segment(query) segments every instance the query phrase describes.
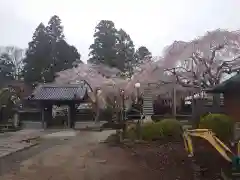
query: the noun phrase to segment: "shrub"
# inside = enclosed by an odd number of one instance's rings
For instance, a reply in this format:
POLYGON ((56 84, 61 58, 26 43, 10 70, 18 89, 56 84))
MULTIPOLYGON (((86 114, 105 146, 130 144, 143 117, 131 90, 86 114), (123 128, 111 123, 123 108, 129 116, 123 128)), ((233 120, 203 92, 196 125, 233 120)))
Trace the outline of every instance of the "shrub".
POLYGON ((169 137, 176 138, 178 139, 182 137, 182 127, 181 123, 177 120, 173 119, 165 119, 157 123, 161 127, 162 135, 165 138, 169 137))
POLYGON ((163 116, 159 115, 152 115, 151 118, 154 122, 158 122, 162 120, 163 120, 163 116))
MULTIPOLYGON (((148 122, 141 125, 141 136, 143 140, 151 141, 152 140, 160 139, 162 136, 161 129, 157 123, 148 122)), ((130 125, 127 129, 127 133, 126 135, 129 139, 133 140, 137 139, 137 132, 136 125, 130 125)))
POLYGON ((226 141, 224 140, 229 140, 232 138, 233 132, 233 123, 230 117, 224 114, 209 114, 207 115, 202 117, 200 121, 199 128, 206 129, 211 129, 220 139, 226 141))
POLYGON ((141 132, 141 136, 143 140, 154 140, 161 139, 162 135, 162 130, 160 125, 158 124, 160 123, 145 123, 142 125, 141 132))
MULTIPOLYGON (((170 137, 175 138, 181 138, 182 132, 182 128, 180 122, 176 120, 168 119, 166 119, 159 122, 154 123, 144 123, 141 128, 141 136, 143 140, 152 141, 150 140, 167 139, 170 137)), ((127 137, 131 139, 136 139, 136 126, 131 126, 127 131, 127 137)))

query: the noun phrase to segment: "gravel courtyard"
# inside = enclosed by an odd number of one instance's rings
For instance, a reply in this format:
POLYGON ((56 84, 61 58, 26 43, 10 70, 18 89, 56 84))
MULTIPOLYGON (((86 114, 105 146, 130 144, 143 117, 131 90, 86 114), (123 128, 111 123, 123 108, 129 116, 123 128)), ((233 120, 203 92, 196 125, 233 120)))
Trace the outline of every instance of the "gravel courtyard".
POLYGON ((105 179, 109 179, 114 171, 121 172, 123 167, 120 166, 127 162, 127 159, 116 156, 118 152, 119 148, 108 148, 106 145, 98 142, 106 139, 113 131, 95 132, 82 132, 78 132, 76 136, 65 137, 60 135, 52 135, 44 137, 43 142, 39 145, 22 152, 17 152, 17 153, 0 160, 1 169, 0 174, 1 174, 0 179, 3 180, 51 180, 64 180, 69 179, 73 180, 78 179, 86 180, 105 179))
POLYGON ((131 180, 135 179, 142 180, 160 180, 177 180, 194 179, 192 175, 191 163, 186 160, 186 154, 181 144, 163 146, 159 147, 157 146, 135 147, 135 153, 133 153, 131 149, 119 146, 111 146, 108 144, 99 142, 106 139, 114 131, 92 132, 84 131, 80 132, 74 131, 68 132, 59 132, 42 136, 42 140, 38 145, 31 148, 0 159, 0 179, 4 180, 85 180, 131 180))

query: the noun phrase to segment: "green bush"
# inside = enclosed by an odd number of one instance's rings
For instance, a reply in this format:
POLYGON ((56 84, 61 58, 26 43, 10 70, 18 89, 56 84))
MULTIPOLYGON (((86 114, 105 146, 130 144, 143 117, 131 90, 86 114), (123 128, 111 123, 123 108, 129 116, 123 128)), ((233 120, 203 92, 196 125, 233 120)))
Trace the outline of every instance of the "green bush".
MULTIPOLYGON (((150 140, 166 139, 170 137, 174 138, 178 138, 181 137, 182 133, 182 128, 180 122, 176 120, 168 119, 166 119, 159 122, 153 123, 146 123, 142 125, 141 130, 141 136, 143 140, 152 141, 150 140)), ((132 127, 128 129, 127 133, 127 137, 131 139, 136 139, 136 127, 134 126, 130 126, 132 127)))
POLYGON ((146 123, 142 125, 141 132, 141 136, 143 140, 154 140, 161 139, 162 137, 162 130, 160 125, 158 124, 160 123, 146 123))
MULTIPOLYGON (((154 123, 150 122, 152 123, 145 123, 141 125, 141 137, 143 140, 150 141, 160 139, 162 137, 162 133, 161 128, 158 123, 154 123)), ((128 127, 126 136, 128 137, 126 138, 133 140, 137 139, 137 132, 136 125, 130 125, 132 126, 128 127)))
POLYGON ((168 138, 166 137, 181 138, 182 136, 182 127, 181 123, 177 120, 173 119, 165 119, 159 122, 158 123, 161 128, 162 134, 163 137, 168 138))
POLYGON ((222 140, 229 140, 232 138, 234 125, 233 122, 230 117, 224 114, 209 114, 207 115, 202 117, 200 121, 199 128, 206 129, 211 129, 216 135, 217 136, 222 140))

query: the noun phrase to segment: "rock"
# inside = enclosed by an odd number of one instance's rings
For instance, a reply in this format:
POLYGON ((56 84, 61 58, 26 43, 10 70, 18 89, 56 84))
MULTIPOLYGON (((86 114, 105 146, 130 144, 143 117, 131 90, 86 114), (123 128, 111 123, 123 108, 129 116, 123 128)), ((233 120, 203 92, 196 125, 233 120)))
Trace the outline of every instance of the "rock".
POLYGON ((95 162, 99 163, 104 164, 108 161, 106 160, 99 160, 95 162))

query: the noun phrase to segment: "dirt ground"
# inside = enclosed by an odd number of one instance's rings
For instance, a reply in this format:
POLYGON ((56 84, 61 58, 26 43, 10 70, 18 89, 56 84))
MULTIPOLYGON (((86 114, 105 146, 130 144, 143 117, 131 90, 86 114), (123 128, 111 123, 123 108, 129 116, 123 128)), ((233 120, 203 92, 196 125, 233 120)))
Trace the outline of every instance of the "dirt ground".
MULTIPOLYGON (((134 151, 129 147, 110 146, 105 143, 99 143, 100 132, 96 132, 91 134, 80 135, 70 140, 66 140, 66 143, 57 145, 42 152, 19 163, 19 168, 4 173, 0 178, 2 180, 80 180, 118 180, 122 179, 127 180, 133 179, 144 180, 151 178, 152 180, 159 179, 165 180, 177 179, 181 180, 180 176, 184 175, 185 179, 190 179, 191 173, 189 173, 188 165, 184 166, 184 161, 185 157, 179 157, 179 159, 172 164, 166 164, 163 156, 159 156, 155 153, 153 153, 153 148, 146 146, 135 147, 134 151), (145 155, 150 161, 150 163, 144 159, 145 155), (177 166, 179 167, 177 171, 172 169, 177 166), (171 178, 168 174, 171 174, 171 178)), ((176 153, 174 149, 170 153, 174 158, 176 153)), ((156 152, 156 147, 154 151, 156 152)))
POLYGON ((195 149, 194 153, 195 157, 194 155, 195 160, 198 164, 203 169, 201 173, 202 173, 203 176, 211 178, 213 180, 218 180, 222 178, 220 178, 220 174, 221 170, 224 170, 226 172, 231 169, 231 163, 230 163, 223 158, 212 145, 211 145, 206 141, 200 138, 195 137, 191 139, 193 140, 195 149))
POLYGON ((135 179, 142 180, 146 180, 151 178, 151 180, 195 180, 194 171, 191 160, 187 156, 182 143, 168 143, 164 145, 160 145, 159 143, 126 145, 122 146, 111 146, 105 143, 99 143, 100 132, 96 132, 91 134, 80 135, 70 140, 66 140, 65 144, 60 144, 46 150, 28 159, 21 162, 19 168, 8 172, 0 176, 0 180, 80 180, 131 180, 135 179))

